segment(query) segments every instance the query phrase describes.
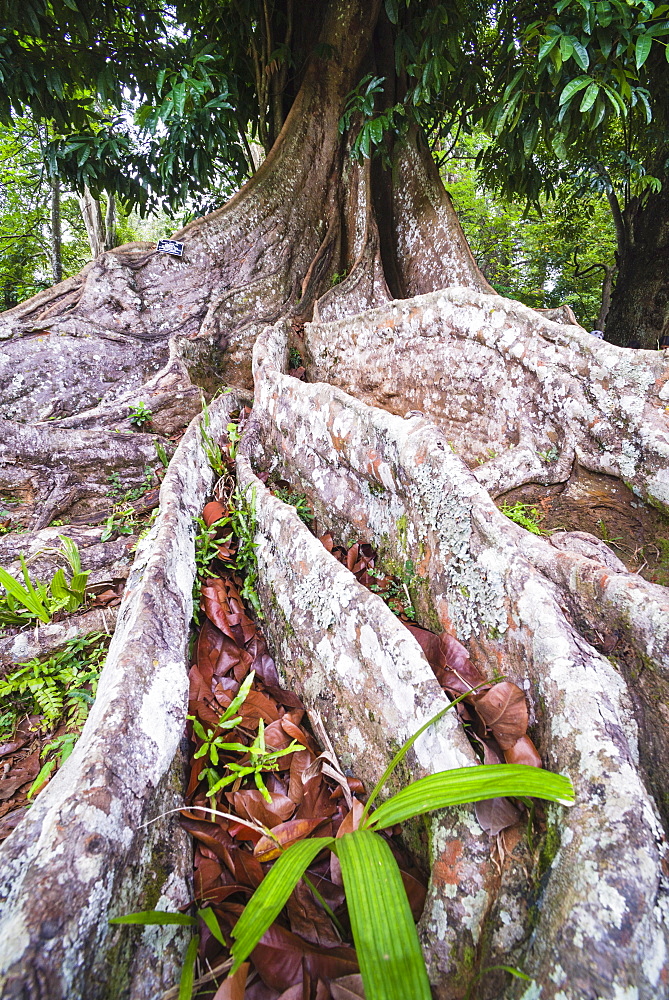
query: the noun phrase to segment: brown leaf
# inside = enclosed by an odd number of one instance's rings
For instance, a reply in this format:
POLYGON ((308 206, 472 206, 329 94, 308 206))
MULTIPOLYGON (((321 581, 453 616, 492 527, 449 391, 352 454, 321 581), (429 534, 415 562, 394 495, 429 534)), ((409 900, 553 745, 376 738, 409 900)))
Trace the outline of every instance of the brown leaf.
POLYGON ((288 901, 287 908, 291 931, 310 943, 325 947, 335 947, 341 944, 341 939, 330 919, 321 906, 315 899, 310 889, 302 879, 297 884, 288 901))
POLYGON ((334 544, 333 536, 329 531, 319 537, 319 540, 329 552, 333 552, 332 551, 334 544))
POLYGON ((12 740, 4 744, 0 745, 0 757, 6 756, 23 747, 34 735, 36 730, 39 726, 40 720, 39 716, 32 716, 28 718, 24 717, 14 733, 12 740))
POLYGON ((244 962, 233 975, 227 977, 218 989, 212 1000, 244 1000, 244 996, 246 984, 250 963, 244 962))
POLYGON ((290 756, 290 774, 289 781, 288 796, 298 805, 302 802, 304 795, 304 786, 302 780, 302 775, 306 768, 310 766, 314 758, 312 753, 307 749, 295 753, 290 756))
POLYGON ((205 505, 202 514, 202 518, 207 526, 210 527, 215 521, 219 520, 226 515, 227 511, 223 505, 217 501, 211 501, 205 505))
POLYGON ((323 821, 320 817, 310 819, 293 819, 275 826, 272 830, 275 839, 271 839, 265 836, 261 837, 254 849, 254 855, 262 862, 267 862, 275 859, 282 853, 281 848, 307 837, 323 821), (281 846, 277 846, 276 841, 277 840, 281 846))
MULTIPOLYGON (((353 832, 357 829, 364 810, 363 804, 354 798, 352 807, 345 817, 336 834, 336 838, 340 838, 345 834, 353 832)), ((343 885, 340 862, 334 853, 330 856, 330 866, 331 878, 334 884, 339 885, 343 885)))
POLYGON ((271 805, 266 801, 261 792, 255 789, 247 789, 228 794, 228 799, 233 805, 235 810, 242 818, 253 819, 257 822, 271 829, 291 818, 295 808, 293 801, 285 795, 269 792, 272 799, 271 805))
POLYGON ((457 639, 445 632, 436 634, 405 621, 403 622, 419 643, 439 682, 449 693, 457 695, 463 694, 481 684, 484 678, 472 662, 466 649, 457 639))
POLYGON ((345 945, 332 948, 321 948, 310 945, 278 924, 274 924, 270 927, 252 953, 251 958, 263 981, 276 989, 285 990, 294 985, 301 982, 303 974, 302 961, 312 978, 333 979, 359 971, 354 949, 345 945))
POLYGON ((503 681, 494 685, 487 691, 473 698, 474 706, 480 719, 488 727, 503 750, 509 749, 526 733, 528 722, 528 710, 524 694, 518 686, 508 681, 503 681))
POLYGON ((35 750, 32 754, 18 763, 9 771, 8 776, 0 781, 0 801, 8 799, 20 788, 30 782, 32 783, 39 772, 40 768, 39 750, 35 750))
POLYGON ((411 910, 414 919, 417 923, 423 912, 427 890, 427 886, 413 875, 408 872, 401 870, 400 872, 411 910))
POLYGON ((485 832, 495 836, 504 829, 514 825, 519 821, 523 814, 509 799, 500 797, 475 803, 475 810, 478 821, 485 832))
POLYGON ((330 982, 330 989, 333 1000, 365 1000, 365 996, 361 974, 355 974, 349 976, 341 977, 330 982))
POLYGON ((0 842, 4 840, 14 830, 26 813, 27 806, 14 809, 0 819, 0 842))
POLYGON ((542 763, 541 758, 532 741, 528 736, 523 736, 511 747, 503 751, 506 763, 513 764, 522 764, 542 768, 542 763))

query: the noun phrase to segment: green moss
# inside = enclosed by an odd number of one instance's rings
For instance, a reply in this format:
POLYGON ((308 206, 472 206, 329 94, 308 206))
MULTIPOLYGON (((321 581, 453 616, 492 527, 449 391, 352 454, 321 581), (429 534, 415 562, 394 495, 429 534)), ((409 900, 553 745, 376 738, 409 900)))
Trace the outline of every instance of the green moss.
POLYGON ((368 488, 371 495, 376 496, 381 496, 385 495, 386 491, 385 487, 380 483, 373 481, 368 481, 368 488))
POLYGON ((550 868, 556 856, 560 846, 561 839, 557 824, 549 822, 539 851, 538 873, 539 877, 543 876, 550 868))
POLYGON ((406 515, 401 515, 396 522, 396 527, 399 545, 406 553, 408 542, 407 536, 408 534, 408 519, 406 515))

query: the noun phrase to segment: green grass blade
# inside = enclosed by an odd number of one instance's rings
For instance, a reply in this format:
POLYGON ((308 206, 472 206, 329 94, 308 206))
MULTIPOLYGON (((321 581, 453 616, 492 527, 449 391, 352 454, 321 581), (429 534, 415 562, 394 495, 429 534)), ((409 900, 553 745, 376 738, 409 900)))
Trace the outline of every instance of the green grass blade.
POLYGON ((320 851, 331 846, 334 842, 334 838, 312 838, 300 841, 292 845, 279 857, 249 901, 232 931, 232 936, 235 940, 231 950, 234 963, 230 973, 231 976, 246 959, 281 911, 292 891, 306 869, 320 851))
POLYGON ((199 915, 206 925, 216 940, 225 947, 228 947, 221 931, 219 923, 215 913, 210 907, 206 907, 206 908, 199 910, 199 915))
POLYGON ((468 691, 452 701, 426 722, 407 740, 393 758, 372 791, 365 805, 360 822, 360 828, 368 825, 367 818, 373 803, 391 775, 408 751, 423 732, 442 718, 448 711, 469 696, 472 691, 468 691))
POLYGON ((70 595, 63 569, 59 568, 53 577, 49 585, 51 593, 54 599, 59 602, 64 603, 69 599, 70 595))
POLYGON ((43 603, 34 591, 32 593, 22 587, 22 585, 3 568, 0 566, 0 582, 7 592, 13 596, 16 600, 44 623, 48 624, 50 620, 49 614, 43 603))
POLYGON ((193 926, 197 925, 197 919, 182 913, 155 910, 153 911, 140 911, 109 919, 109 924, 167 925, 176 924, 193 926))
POLYGON ((68 536, 59 535, 58 537, 62 543, 63 547, 63 551, 74 574, 81 573, 81 565, 79 549, 73 539, 68 536))
POLYGON ((199 938, 196 934, 189 943, 184 960, 179 988, 178 1000, 191 1000, 192 996, 195 974, 195 965, 199 943, 199 938))
POLYGON ((369 821, 369 826, 378 829, 386 828, 415 816, 437 809, 504 796, 526 796, 540 798, 566 805, 572 805, 574 801, 573 787, 569 778, 526 765, 481 765, 450 770, 427 776, 406 787, 379 806, 369 821))
POLYGON ((69 589, 71 593, 76 599, 78 603, 77 606, 84 602, 86 586, 90 571, 86 571, 84 572, 78 572, 73 575, 69 585, 69 589))
POLYGON ((431 992, 418 936, 398 866, 387 843, 378 835, 366 830, 359 830, 337 839, 334 849, 340 862, 351 926, 367 1000, 431 1000, 431 992))

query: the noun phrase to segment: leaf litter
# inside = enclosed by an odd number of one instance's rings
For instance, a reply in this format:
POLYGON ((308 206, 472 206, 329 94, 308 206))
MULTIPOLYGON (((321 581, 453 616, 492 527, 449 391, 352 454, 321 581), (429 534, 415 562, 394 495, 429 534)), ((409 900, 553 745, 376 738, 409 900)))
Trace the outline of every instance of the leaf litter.
MULTIPOLYGON (((220 448, 226 468, 201 516, 216 549, 199 590, 201 621, 190 670, 188 735, 193 749, 182 823, 195 839, 194 901, 199 912, 210 907, 216 919, 216 934, 200 916, 195 998, 213 1000, 354 1000, 365 996, 350 932, 339 864, 333 853, 322 852, 304 873, 280 915, 233 978, 225 979, 232 931, 247 902, 283 849, 307 837, 338 837, 357 828, 366 798, 363 783, 342 770, 317 712, 309 720, 300 699, 283 688, 260 627, 240 595, 245 583, 236 566, 238 540, 229 529, 229 503, 234 485, 234 441, 220 448)), ((459 640, 444 632, 438 635, 418 626, 406 579, 380 571, 374 547, 361 541, 345 549, 327 532, 319 537, 326 549, 353 573, 358 581, 383 599, 416 638, 443 689, 452 697, 466 696, 456 709, 485 763, 516 762, 541 766, 541 759, 527 734, 528 714, 524 692, 509 680, 486 681, 459 640)), ((398 840, 398 828, 384 834, 398 863, 414 919, 420 919, 426 895, 426 880, 398 840)), ((522 810, 507 798, 477 803, 478 822, 493 837, 522 818, 522 810)), ((274 489, 281 499, 289 497, 306 523, 310 509, 284 482, 274 489)))

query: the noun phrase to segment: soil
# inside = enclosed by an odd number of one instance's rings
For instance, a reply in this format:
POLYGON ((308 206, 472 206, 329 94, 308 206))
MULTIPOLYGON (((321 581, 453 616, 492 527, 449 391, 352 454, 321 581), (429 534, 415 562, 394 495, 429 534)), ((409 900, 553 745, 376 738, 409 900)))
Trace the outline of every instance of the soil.
POLYGON ((562 483, 550 485, 528 483, 498 496, 495 501, 500 508, 506 504, 521 503, 536 507, 542 516, 540 523, 541 530, 549 532, 556 530, 588 532, 606 543, 631 572, 637 572, 647 581, 665 586, 669 585, 669 518, 640 499, 618 479, 604 474, 590 472, 575 462, 569 479, 562 483))

